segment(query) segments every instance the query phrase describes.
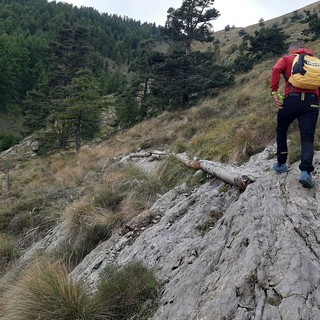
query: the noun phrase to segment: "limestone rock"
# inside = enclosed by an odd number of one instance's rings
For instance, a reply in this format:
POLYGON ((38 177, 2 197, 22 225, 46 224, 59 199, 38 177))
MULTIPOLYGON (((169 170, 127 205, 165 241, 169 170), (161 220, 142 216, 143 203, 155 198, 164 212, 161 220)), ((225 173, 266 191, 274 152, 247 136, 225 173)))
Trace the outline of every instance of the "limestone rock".
MULTIPOLYGON (((90 289, 94 290, 99 280, 99 273, 109 262, 121 266, 133 260, 140 260, 147 266, 153 268, 158 278, 164 285, 159 308, 153 316, 152 320, 241 319, 303 320, 320 319, 320 245, 319 194, 318 189, 305 189, 296 181, 299 174, 297 164, 292 165, 288 174, 278 175, 271 170, 270 150, 266 150, 243 166, 251 169, 257 169, 259 177, 242 194, 235 188, 215 178, 194 190, 188 190, 186 186, 172 190, 159 199, 149 211, 160 217, 157 222, 148 226, 131 243, 127 235, 116 235, 93 250, 71 274, 74 279, 85 281, 90 289)), ((316 167, 320 165, 320 153, 316 153, 315 161, 316 167)), ((317 171, 314 179, 320 179, 317 171)))
MULTIPOLYGON (((248 320, 309 320, 320 319, 320 199, 318 187, 314 189, 305 189, 298 182, 299 171, 297 163, 291 165, 289 173, 278 175, 270 169, 273 162, 274 146, 270 146, 261 153, 252 157, 249 162, 239 168, 252 173, 256 180, 243 191, 212 176, 205 184, 193 189, 184 184, 170 191, 158 199, 150 209, 144 212, 127 225, 127 229, 115 232, 112 237, 95 248, 70 274, 73 279, 83 281, 93 293, 96 289, 102 270, 111 263, 120 267, 137 259, 154 270, 157 278, 163 285, 159 306, 151 320, 248 320)), ((63 239, 63 224, 53 229, 50 234, 22 257, 24 262, 37 248, 49 252, 63 239)), ((320 151, 315 156, 315 167, 320 168, 320 151)), ((314 179, 320 185, 320 171, 315 171, 314 179)))

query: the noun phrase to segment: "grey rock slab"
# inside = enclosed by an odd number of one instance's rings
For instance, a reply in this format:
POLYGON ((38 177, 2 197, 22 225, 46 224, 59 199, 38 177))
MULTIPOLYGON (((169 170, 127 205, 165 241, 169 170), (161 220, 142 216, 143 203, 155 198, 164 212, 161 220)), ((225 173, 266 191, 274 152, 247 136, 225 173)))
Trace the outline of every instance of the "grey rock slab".
MULTIPOLYGON (((179 186, 159 198, 150 209, 154 222, 137 231, 137 236, 133 238, 130 233, 122 235, 115 232, 110 239, 97 246, 70 274, 73 279, 84 281, 90 290, 94 291, 98 285, 101 273, 106 266, 114 263, 120 267, 137 259, 154 270, 158 280, 163 286, 159 306, 150 320, 229 320, 233 319, 270 320, 320 319, 320 210, 319 187, 312 189, 305 189, 298 182, 299 171, 297 163, 291 165, 288 173, 279 175, 272 171, 274 146, 270 146, 260 154, 253 156, 250 161, 242 166, 246 172, 251 172, 257 179, 241 193, 235 188, 216 178, 211 178, 204 184, 192 190, 186 185, 179 186)), ((44 247, 49 249, 58 235, 51 235, 52 239, 46 239, 44 247)), ((315 166, 320 169, 320 152, 315 153, 315 166)), ((319 185, 320 174, 316 169, 313 177, 319 185)))

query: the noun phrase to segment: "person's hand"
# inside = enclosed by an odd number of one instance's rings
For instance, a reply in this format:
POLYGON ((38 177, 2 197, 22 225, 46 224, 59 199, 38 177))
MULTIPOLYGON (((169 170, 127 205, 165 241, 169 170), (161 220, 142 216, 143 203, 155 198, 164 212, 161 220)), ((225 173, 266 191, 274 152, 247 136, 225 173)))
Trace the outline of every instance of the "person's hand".
POLYGON ((273 94, 274 103, 278 109, 283 109, 283 99, 279 94, 275 94, 274 96, 273 94))

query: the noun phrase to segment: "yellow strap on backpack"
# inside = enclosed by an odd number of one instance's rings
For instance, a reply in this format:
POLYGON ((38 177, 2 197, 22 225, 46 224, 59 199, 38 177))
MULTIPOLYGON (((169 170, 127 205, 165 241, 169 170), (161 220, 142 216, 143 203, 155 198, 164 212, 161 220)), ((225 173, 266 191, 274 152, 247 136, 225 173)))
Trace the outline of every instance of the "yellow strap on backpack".
POLYGON ((316 89, 320 87, 320 60, 313 56, 302 54, 297 54, 293 61, 292 66, 291 75, 288 80, 294 87, 302 89, 316 89))

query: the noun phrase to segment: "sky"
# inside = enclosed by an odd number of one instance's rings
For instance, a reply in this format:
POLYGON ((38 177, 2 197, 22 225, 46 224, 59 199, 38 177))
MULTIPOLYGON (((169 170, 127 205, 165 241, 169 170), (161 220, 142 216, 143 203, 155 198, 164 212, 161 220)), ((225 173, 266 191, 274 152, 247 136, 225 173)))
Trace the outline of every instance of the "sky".
MULTIPOLYGON (((309 0, 215 0, 213 7, 219 11, 220 15, 216 20, 212 21, 214 31, 222 30, 227 25, 244 28, 250 25, 258 23, 261 18, 265 21, 299 9, 307 5, 317 2, 309 0)), ((143 23, 144 22, 156 23, 156 25, 164 25, 166 20, 167 10, 171 7, 176 9, 181 7, 183 0, 56 0, 56 2, 63 2, 72 4, 78 7, 82 6, 95 8, 101 13, 105 12, 109 14, 116 14, 120 16, 126 16, 135 20, 139 20, 143 23)))

